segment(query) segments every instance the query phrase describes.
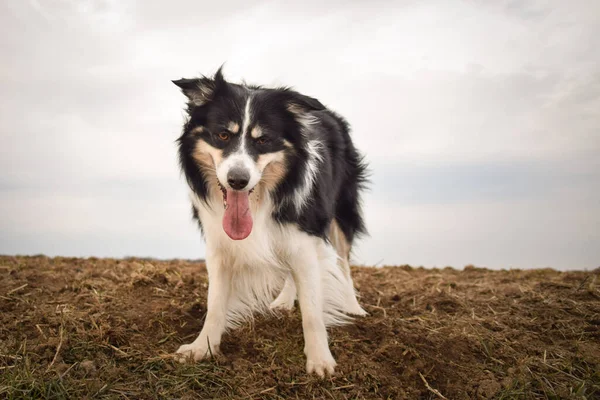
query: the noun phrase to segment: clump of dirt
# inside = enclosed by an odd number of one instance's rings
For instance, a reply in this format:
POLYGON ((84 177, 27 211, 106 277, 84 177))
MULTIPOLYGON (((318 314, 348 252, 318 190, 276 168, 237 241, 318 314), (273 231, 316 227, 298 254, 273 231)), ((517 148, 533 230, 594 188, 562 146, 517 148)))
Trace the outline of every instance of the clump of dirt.
POLYGON ((172 261, 61 258, 0 256, 0 398, 251 398, 268 399, 307 398, 398 399, 431 398, 466 399, 510 398, 594 398, 600 396, 600 307, 599 272, 557 272, 552 270, 492 271, 468 266, 463 272, 452 269, 428 269, 408 267, 352 268, 363 306, 371 315, 356 320, 354 325, 330 329, 330 345, 338 364, 336 375, 325 380, 306 375, 300 314, 298 310, 275 317, 260 317, 224 337, 222 357, 193 365, 179 365, 171 356, 180 344, 192 341, 201 327, 206 310, 207 276, 203 263, 176 260, 172 261))

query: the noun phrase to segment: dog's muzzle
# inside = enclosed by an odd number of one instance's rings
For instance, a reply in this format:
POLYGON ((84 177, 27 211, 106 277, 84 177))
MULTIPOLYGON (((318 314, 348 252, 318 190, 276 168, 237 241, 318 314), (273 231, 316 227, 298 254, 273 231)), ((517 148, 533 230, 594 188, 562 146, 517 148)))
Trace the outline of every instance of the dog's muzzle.
POLYGON ((250 175, 249 171, 242 167, 236 165, 229 170, 227 174, 227 182, 232 189, 237 190, 241 190, 245 189, 248 184, 250 179, 250 175))

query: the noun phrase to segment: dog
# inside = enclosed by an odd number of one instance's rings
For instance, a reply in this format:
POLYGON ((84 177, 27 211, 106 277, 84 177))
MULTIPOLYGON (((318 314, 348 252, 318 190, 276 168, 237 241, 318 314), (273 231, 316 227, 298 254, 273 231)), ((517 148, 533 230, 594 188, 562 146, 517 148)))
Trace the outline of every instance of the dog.
POLYGON ((196 340, 179 348, 177 354, 181 361, 197 361, 218 353, 222 335, 227 330, 238 326, 254 314, 293 309, 296 298, 301 311, 307 374, 315 373, 321 377, 334 373, 336 363, 329 348, 326 328, 351 322, 354 316, 367 315, 357 300, 348 260, 353 241, 366 231, 361 209, 360 194, 367 183, 367 165, 351 140, 348 123, 316 99, 302 94, 288 87, 272 88, 225 81, 221 66, 214 76, 173 80, 187 98, 187 114, 182 134, 177 141, 181 169, 189 185, 193 217, 198 223, 206 244, 206 265, 209 279, 207 313, 203 327, 196 340))

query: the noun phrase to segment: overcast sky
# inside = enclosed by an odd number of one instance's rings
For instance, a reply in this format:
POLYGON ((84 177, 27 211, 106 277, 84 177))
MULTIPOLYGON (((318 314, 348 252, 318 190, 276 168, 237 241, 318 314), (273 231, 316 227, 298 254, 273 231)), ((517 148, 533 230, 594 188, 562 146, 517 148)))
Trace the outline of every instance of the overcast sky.
POLYGON ((205 247, 191 218, 186 186, 177 167, 175 140, 182 130, 184 97, 169 80, 213 73, 224 61, 226 79, 269 85, 291 85, 344 115, 351 122, 356 146, 366 154, 373 173, 371 189, 364 202, 370 236, 359 243, 354 257, 357 263, 464 267, 467 263, 494 268, 554 267, 567 270, 600 267, 600 33, 600 1, 335 1, 293 2, 160 1, 4 0, 0 6, 0 254, 35 254, 85 256, 137 256, 202 258, 205 247))

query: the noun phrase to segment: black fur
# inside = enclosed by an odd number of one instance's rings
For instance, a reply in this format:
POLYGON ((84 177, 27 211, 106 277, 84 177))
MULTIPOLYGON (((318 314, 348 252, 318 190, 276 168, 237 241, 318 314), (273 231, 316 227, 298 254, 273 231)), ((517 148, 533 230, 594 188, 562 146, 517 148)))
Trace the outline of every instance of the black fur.
POLYGON ((191 209, 192 211, 192 219, 196 221, 198 225, 201 232, 202 236, 204 236, 204 232, 203 228, 199 215, 198 211, 194 205, 193 204, 191 209))
MULTIPOLYGON (((213 78, 183 79, 174 82, 189 99, 187 111, 188 117, 181 136, 178 140, 180 165, 190 187, 202 200, 207 201, 208 187, 204 176, 192 155, 197 141, 204 140, 213 147, 223 149, 224 156, 238 148, 241 135, 233 135, 226 143, 219 139, 219 133, 226 131, 228 122, 234 122, 242 126, 245 105, 248 97, 252 96, 252 117, 248 131, 258 122, 268 141, 260 144, 247 134, 245 143, 248 153, 256 159, 260 153, 285 151, 288 173, 272 194, 276 205, 272 218, 283 224, 295 222, 304 232, 326 239, 331 223, 335 218, 350 244, 356 236, 366 232, 361 212, 360 193, 366 183, 366 165, 362 157, 355 148, 349 134, 349 125, 342 117, 329 110, 317 100, 287 88, 267 88, 225 82, 220 68, 213 78), (318 148, 322 160, 318 165, 318 172, 306 204, 298 214, 294 202, 294 192, 304 181, 309 155, 307 144, 309 140, 317 140, 323 145, 318 148), (316 117, 318 121, 305 129, 297 118, 304 116, 316 117), (204 130, 196 135, 190 131, 201 126, 204 130), (284 140, 292 144, 291 148, 284 146, 284 140)), ((198 214, 194 209, 194 218, 198 220, 198 214)))

